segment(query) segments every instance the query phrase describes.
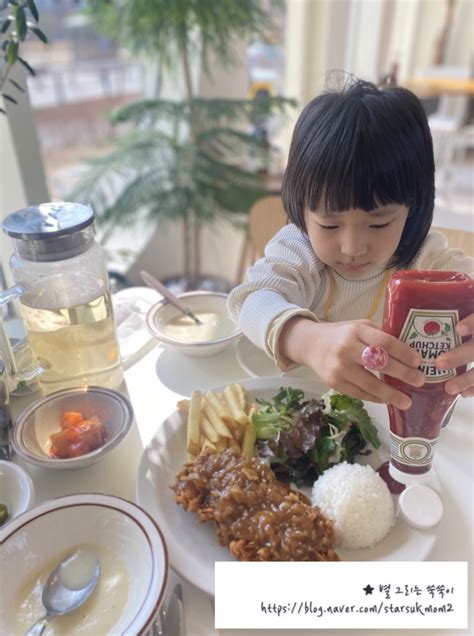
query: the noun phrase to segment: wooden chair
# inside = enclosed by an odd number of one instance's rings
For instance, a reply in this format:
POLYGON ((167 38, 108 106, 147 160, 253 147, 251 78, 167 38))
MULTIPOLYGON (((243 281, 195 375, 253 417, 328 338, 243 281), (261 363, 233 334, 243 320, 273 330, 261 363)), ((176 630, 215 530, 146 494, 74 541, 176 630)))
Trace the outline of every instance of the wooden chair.
POLYGON ((449 247, 461 249, 465 255, 474 257, 474 232, 462 230, 449 229, 438 227, 433 227, 432 230, 442 232, 447 238, 449 247))
POLYGON ((256 201, 250 210, 248 224, 248 236, 243 246, 238 269, 237 284, 244 280, 247 268, 263 255, 265 246, 269 241, 287 222, 287 216, 280 196, 266 196, 256 201))

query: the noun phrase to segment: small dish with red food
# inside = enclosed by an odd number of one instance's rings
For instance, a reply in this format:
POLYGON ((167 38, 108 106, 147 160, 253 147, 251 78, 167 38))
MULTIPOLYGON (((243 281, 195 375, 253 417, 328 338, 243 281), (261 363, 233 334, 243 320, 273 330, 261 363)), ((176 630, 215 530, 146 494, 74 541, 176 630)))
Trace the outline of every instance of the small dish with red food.
POLYGON ((107 440, 107 432, 105 426, 97 415, 93 414, 86 418, 82 413, 74 411, 66 411, 61 415, 59 424, 61 430, 50 435, 51 446, 49 450, 49 455, 54 458, 65 459, 75 457, 79 457, 97 449, 104 445, 107 440))
POLYGON ((133 419, 133 412, 130 401, 122 394, 109 388, 90 386, 81 388, 67 389, 53 393, 30 405, 19 417, 13 430, 12 444, 16 452, 27 461, 36 465, 57 469, 75 469, 87 467, 99 460, 122 441, 130 429, 133 419))

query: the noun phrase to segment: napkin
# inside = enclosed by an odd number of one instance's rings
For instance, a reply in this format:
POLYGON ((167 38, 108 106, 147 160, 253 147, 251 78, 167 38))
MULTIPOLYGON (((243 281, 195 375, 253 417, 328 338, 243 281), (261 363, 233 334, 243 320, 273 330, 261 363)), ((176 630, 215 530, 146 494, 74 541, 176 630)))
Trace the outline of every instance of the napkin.
POLYGON ((157 344, 157 340, 151 335, 146 326, 146 316, 150 308, 162 299, 161 295, 156 291, 147 287, 133 287, 122 290, 112 295, 112 300, 118 341, 123 365, 125 369, 134 363, 157 344))

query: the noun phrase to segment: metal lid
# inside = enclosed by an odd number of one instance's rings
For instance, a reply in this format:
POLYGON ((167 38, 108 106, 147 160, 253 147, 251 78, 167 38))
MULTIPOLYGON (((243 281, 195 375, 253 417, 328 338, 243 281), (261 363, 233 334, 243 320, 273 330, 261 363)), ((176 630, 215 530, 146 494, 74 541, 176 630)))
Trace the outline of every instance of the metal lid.
POLYGON ((2 225, 5 233, 13 238, 29 241, 55 238, 70 235, 92 224, 94 220, 94 213, 90 206, 71 202, 51 202, 25 208, 12 213, 5 218, 2 225))

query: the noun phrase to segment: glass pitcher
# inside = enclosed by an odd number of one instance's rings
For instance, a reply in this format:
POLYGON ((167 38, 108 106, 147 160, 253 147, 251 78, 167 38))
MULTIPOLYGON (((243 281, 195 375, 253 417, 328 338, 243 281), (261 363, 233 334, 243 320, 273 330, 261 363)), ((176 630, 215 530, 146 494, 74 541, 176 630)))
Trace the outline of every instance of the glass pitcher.
POLYGON ((123 376, 113 316, 105 253, 94 238, 94 213, 89 206, 74 203, 58 202, 29 207, 10 214, 3 222, 3 231, 12 238, 14 251, 10 261, 11 273, 20 293, 19 300, 23 318, 33 354, 44 369, 38 379, 45 394, 63 388, 93 384, 102 386, 117 387, 122 382, 123 376))

